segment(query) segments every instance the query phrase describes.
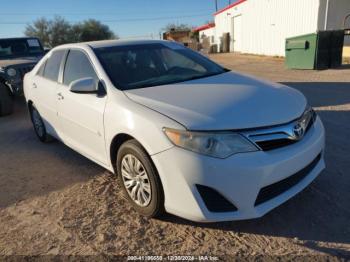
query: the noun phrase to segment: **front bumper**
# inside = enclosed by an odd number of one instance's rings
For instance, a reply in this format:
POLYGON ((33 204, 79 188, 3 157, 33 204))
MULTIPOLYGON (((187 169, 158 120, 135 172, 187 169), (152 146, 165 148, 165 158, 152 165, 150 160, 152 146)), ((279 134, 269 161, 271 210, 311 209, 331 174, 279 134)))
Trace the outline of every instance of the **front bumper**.
POLYGON ((165 197, 165 208, 167 212, 198 222, 209 222, 248 219, 260 217, 289 199, 302 190, 315 179, 325 167, 323 152, 325 144, 325 132, 321 121, 318 116, 315 123, 302 140, 292 145, 269 151, 261 151, 250 153, 243 153, 234 155, 226 159, 218 159, 198 154, 176 147, 170 149, 152 156, 162 181, 165 197), (261 189, 293 175, 307 166, 321 153, 320 160, 304 178, 277 196, 258 205, 254 204, 261 189), (196 185, 202 185, 214 189, 235 206, 238 210, 227 212, 213 212, 209 211, 197 189, 196 185))

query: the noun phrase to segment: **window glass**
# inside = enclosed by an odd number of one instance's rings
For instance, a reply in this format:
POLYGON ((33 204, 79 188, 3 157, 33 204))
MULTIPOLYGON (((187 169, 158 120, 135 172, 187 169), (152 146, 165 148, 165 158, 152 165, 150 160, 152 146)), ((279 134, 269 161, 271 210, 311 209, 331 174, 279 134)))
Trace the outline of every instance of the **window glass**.
POLYGON ((71 50, 68 55, 65 67, 64 76, 64 81, 63 79, 64 84, 68 86, 72 82, 79 79, 90 77, 96 80, 97 83, 98 79, 98 78, 93 67, 90 62, 90 61, 86 55, 82 52, 77 50, 71 50))
POLYGON ((206 69, 195 61, 187 57, 180 53, 174 52, 173 50, 164 48, 160 51, 164 61, 164 62, 167 68, 171 68, 180 67, 191 70, 194 70, 198 72, 205 73, 206 69))
POLYGON ((167 44, 145 44, 125 46, 117 46, 97 48, 94 50, 106 72, 113 83, 119 89, 124 90, 176 83, 210 76, 227 72, 225 69, 199 54, 178 44, 169 43, 167 44))
POLYGON ((46 64, 46 60, 40 67, 37 73, 37 75, 42 76, 44 76, 44 72, 46 64))
POLYGON ((59 50, 53 52, 48 60, 47 59, 46 65, 44 71, 44 77, 51 80, 56 81, 58 80, 59 71, 62 59, 65 53, 65 50, 59 50))
POLYGON ((22 57, 35 55, 36 56, 41 56, 45 53, 38 39, 34 38, 21 38, 19 39, 0 39, 0 58, 13 58, 21 56, 22 57))

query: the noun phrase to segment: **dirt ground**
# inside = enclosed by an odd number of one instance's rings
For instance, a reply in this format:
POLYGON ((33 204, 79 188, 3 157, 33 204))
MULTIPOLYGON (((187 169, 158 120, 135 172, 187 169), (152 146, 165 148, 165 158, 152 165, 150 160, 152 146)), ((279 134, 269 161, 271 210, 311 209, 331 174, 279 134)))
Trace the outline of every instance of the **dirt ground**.
POLYGON ((322 71, 291 71, 284 69, 283 59, 226 54, 211 56, 216 61, 231 69, 289 85, 302 91, 323 119, 327 133, 326 169, 306 190, 262 218, 252 220, 209 224, 197 224, 169 215, 159 220, 148 220, 135 213, 123 198, 114 177, 110 173, 58 142, 46 145, 39 142, 34 135, 23 101, 16 101, 16 111, 14 115, 0 119, 0 257, 14 258, 18 255, 91 255, 93 261, 96 255, 212 255, 224 259, 231 259, 237 256, 260 258, 268 256, 272 258, 327 259, 350 259, 350 88, 350 68, 322 71))

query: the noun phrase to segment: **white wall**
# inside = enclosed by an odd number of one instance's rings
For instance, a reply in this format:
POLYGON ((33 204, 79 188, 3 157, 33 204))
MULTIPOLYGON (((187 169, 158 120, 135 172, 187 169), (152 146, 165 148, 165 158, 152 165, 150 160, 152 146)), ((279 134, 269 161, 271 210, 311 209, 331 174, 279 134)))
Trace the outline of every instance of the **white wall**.
POLYGON ((318 17, 320 0, 248 0, 223 12, 215 16, 216 32, 216 42, 220 45, 220 38, 224 32, 228 32, 232 33, 232 17, 242 14, 242 40, 241 42, 242 50, 237 50, 245 53, 258 54, 262 55, 281 56, 285 56, 285 39, 288 37, 316 32, 318 27, 318 17))
MULTIPOLYGON (((232 18, 241 15, 241 22, 242 26, 241 33, 240 50, 234 50, 245 53, 275 56, 285 56, 285 39, 289 37, 312 33, 320 30, 324 30, 325 22, 325 13, 327 0, 248 0, 222 12, 215 16, 215 42, 220 47, 220 37, 225 33, 230 32, 232 42, 233 38, 233 29, 232 18)), ((345 15, 350 13, 350 0, 329 0, 328 19, 326 30, 339 29, 343 28, 343 19, 345 15)), ((350 45, 350 37, 345 37, 345 45, 350 45)), ((350 28, 350 22, 349 20, 346 27, 350 28)), ((231 41, 231 51, 233 45, 231 41)))
POLYGON ((210 38, 210 44, 214 44, 213 43, 211 40, 212 40, 212 36, 214 36, 214 42, 215 40, 215 27, 211 27, 213 28, 210 28, 203 30, 199 32, 199 39, 201 44, 203 41, 203 36, 209 37, 210 38))
MULTIPOLYGON (((232 42, 232 17, 234 17, 240 15, 244 10, 247 1, 246 1, 223 12, 215 16, 215 25, 216 29, 215 34, 215 42, 218 46, 219 47, 221 43, 220 37, 221 38, 223 34, 224 33, 230 33, 231 39, 232 42)), ((241 50, 237 50, 235 51, 239 51, 241 50)))
POLYGON ((243 23, 243 52, 248 53, 276 56, 285 56, 285 39, 289 37, 316 32, 318 19, 319 0, 248 0, 246 3, 246 12, 242 15, 243 23))

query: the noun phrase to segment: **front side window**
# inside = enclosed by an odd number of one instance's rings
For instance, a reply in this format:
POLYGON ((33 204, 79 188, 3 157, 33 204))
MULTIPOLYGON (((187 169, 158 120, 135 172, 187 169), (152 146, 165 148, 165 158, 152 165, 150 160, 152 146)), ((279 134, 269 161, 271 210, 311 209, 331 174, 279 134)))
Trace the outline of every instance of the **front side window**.
POLYGON ((150 44, 141 44, 125 46, 118 46, 98 48, 93 49, 109 77, 113 83, 118 89, 125 90, 177 83, 186 81, 210 76, 226 72, 227 70, 194 51, 177 44, 169 44, 154 43, 150 44))
POLYGON ((96 80, 97 83, 98 79, 98 78, 93 67, 90 62, 90 61, 86 55, 81 51, 75 50, 71 50, 68 55, 65 67, 63 83, 69 87, 70 83, 76 80, 90 77, 96 80))
POLYGON ((63 58, 65 54, 65 50, 57 50, 59 51, 54 51, 48 59, 44 70, 44 77, 53 81, 56 81, 57 83, 60 67, 61 63, 63 58))

